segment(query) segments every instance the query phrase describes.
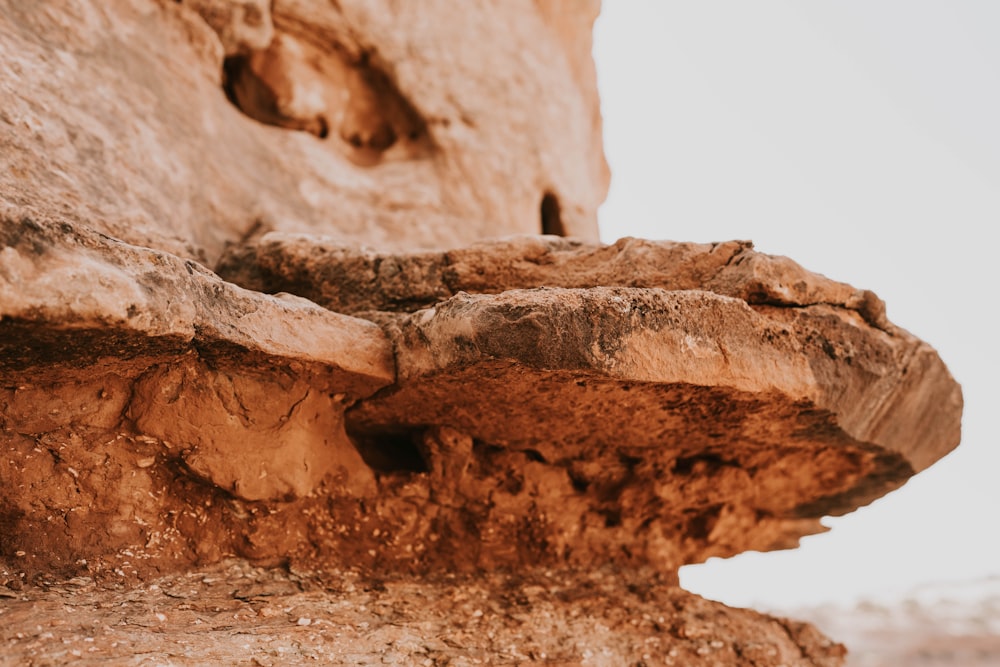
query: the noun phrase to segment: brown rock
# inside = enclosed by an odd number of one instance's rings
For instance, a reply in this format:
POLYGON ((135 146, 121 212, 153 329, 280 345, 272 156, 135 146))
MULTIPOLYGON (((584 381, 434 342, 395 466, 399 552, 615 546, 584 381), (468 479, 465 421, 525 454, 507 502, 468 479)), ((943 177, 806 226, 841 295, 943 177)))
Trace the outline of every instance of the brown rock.
MULTIPOLYGON (((390 337, 368 322, 327 311, 289 295, 279 299, 225 284, 193 263, 62 226, 24 220, 6 224, 6 374, 22 385, 8 394, 4 411, 15 451, 28 447, 27 433, 53 442, 48 470, 70 469, 94 477, 87 488, 96 508, 168 530, 161 517, 190 492, 185 475, 211 483, 201 493, 209 507, 223 507, 230 494, 246 501, 295 500, 243 524, 232 524, 223 510, 212 510, 213 525, 173 529, 187 541, 197 538, 254 558, 306 558, 343 566, 360 563, 377 569, 425 571, 606 562, 673 569, 711 556, 793 546, 800 535, 820 531, 819 516, 847 512, 886 493, 957 444, 961 394, 932 349, 883 321, 875 328, 851 306, 878 300, 737 244, 706 246, 627 243, 614 251, 567 242, 506 242, 453 253, 383 256, 374 261, 335 250, 306 265, 322 279, 343 274, 338 258, 367 284, 368 302, 410 303, 468 285, 493 271, 498 285, 583 281, 598 268, 605 283, 625 282, 618 255, 639 252, 648 262, 633 262, 632 283, 673 285, 692 278, 758 303, 703 290, 624 287, 507 289, 499 294, 459 294, 413 313, 368 312, 390 337), (163 475, 168 493, 135 509, 130 487, 121 493, 104 488, 92 462, 53 444, 75 438, 103 442, 100 451, 126 469, 154 457, 141 475, 163 475), (115 448, 121 436, 147 443, 138 457, 115 448), (69 335, 91 341, 85 349, 65 347, 69 335), (105 408, 80 396, 108 395, 105 408), (545 243, 569 249, 569 256, 547 252, 545 243), (16 373, 27 366, 35 370, 29 384, 16 373), (90 363, 90 374, 65 368, 90 363)), ((180 558, 175 547, 146 548, 152 528, 144 528, 146 546, 130 531, 89 542, 70 542, 68 561, 142 549, 149 564, 180 558)), ((42 487, 8 502, 17 509, 39 504, 61 513, 68 507, 42 487)), ((36 533, 32 511, 13 522, 20 540, 36 533)), ((14 460, 9 474, 29 482, 39 472, 14 460)), ((53 565, 37 550, 38 568, 53 565)), ((205 559, 197 547, 184 558, 205 559)))
MULTIPOLYGON (((477 463, 463 485, 467 506, 505 504, 505 511, 538 515, 552 551, 572 560, 583 543, 606 560, 633 560, 680 565, 735 553, 795 546, 797 536, 822 530, 817 520, 824 515, 846 513, 890 491, 954 447, 959 440, 961 393, 932 349, 900 330, 894 336, 868 325, 853 311, 822 305, 791 309, 764 307, 757 312, 742 301, 705 292, 631 288, 541 289, 487 295, 459 294, 431 308, 389 321, 398 367, 397 384, 358 404, 348 414, 349 430, 398 443, 399 433, 447 426, 475 439, 477 463), (510 490, 475 477, 494 469, 524 480, 510 490)), ((430 467, 449 466, 431 458, 430 467)))
POLYGON ((704 600, 650 576, 596 569, 583 572, 482 573, 474 577, 449 575, 423 580, 390 578, 373 581, 350 571, 310 572, 252 568, 239 561, 201 571, 164 577, 127 591, 101 591, 85 578, 33 587, 6 603, 0 637, 11 664, 72 662, 85 665, 127 662, 140 654, 145 661, 208 664, 401 664, 598 665, 753 665, 757 667, 835 667, 843 664, 844 647, 824 638, 808 625, 704 600), (34 624, 37 618, 58 619, 58 626, 34 624), (65 614, 67 598, 75 603, 74 614, 65 614))
POLYGON ((181 457, 191 472, 245 500, 274 500, 306 496, 319 487, 324 478, 341 470, 346 471, 346 487, 360 496, 374 492, 374 479, 347 438, 343 424, 343 397, 333 400, 301 379, 267 369, 217 369, 185 359, 174 365, 158 367, 143 374, 135 384, 128 413, 140 433, 157 438, 169 448, 182 447, 181 457))
POLYGON ((954 447, 959 437, 961 392, 931 348, 888 322, 880 299, 738 242, 705 245, 628 240, 596 246, 596 210, 608 185, 589 35, 597 1, 523 0, 495 3, 287 0, 134 0, 129 3, 0 1, 0 510, 0 662, 127 661, 137 655, 165 661, 292 663, 306 660, 587 664, 839 665, 844 651, 808 626, 709 603, 676 589, 678 566, 716 555, 792 546, 826 514, 846 512, 896 487, 954 447), (489 237, 549 233, 475 244, 489 237))
POLYGON ((38 570, 72 568, 75 561, 142 547, 161 560, 196 557, 190 544, 165 544, 165 535, 197 537, 193 524, 189 532, 177 528, 177 507, 189 508, 193 497, 187 471, 239 497, 254 500, 305 496, 336 479, 346 493, 362 496, 375 490, 373 478, 342 429, 344 408, 395 379, 388 339, 374 324, 325 310, 294 296, 279 298, 248 291, 224 282, 194 262, 75 229, 65 222, 4 219, 0 228, 0 376, 4 381, 0 399, 1 438, 6 454, 0 461, 0 520, 5 536, 0 545, 5 553, 30 550, 29 562, 38 570), (66 532, 52 533, 47 522, 58 516, 66 523, 66 532), (53 487, 50 479, 62 479, 70 485, 53 487))

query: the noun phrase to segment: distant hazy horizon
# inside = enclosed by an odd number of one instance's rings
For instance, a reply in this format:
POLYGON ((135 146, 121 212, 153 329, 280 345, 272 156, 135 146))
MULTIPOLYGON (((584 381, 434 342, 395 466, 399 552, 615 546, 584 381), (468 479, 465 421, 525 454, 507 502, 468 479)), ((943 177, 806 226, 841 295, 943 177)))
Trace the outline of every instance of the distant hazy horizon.
POLYGON ((752 239, 759 251, 790 256, 808 269, 875 292, 887 302, 889 318, 935 347, 965 390, 964 440, 959 449, 888 497, 846 517, 823 520, 833 531, 803 540, 800 550, 748 555, 682 569, 682 583, 692 591, 736 605, 782 606, 853 599, 917 585, 1000 573, 1000 532, 995 514, 1000 508, 1000 450, 991 417, 999 394, 995 385, 1000 365, 992 325, 996 286, 994 247, 1000 213, 1000 4, 991 0, 844 0, 834 3, 804 3, 793 0, 702 0, 698 2, 605 0, 594 36, 612 189, 599 217, 606 242, 625 235, 691 241, 752 239))

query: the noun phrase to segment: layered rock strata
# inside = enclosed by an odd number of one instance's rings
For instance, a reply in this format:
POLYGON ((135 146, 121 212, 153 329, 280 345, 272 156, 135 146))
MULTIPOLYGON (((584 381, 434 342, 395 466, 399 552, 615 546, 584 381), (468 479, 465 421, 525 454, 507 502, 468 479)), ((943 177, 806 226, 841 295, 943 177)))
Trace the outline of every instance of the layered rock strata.
MULTIPOLYGON (((668 595, 677 567, 713 556, 794 546, 800 536, 821 530, 818 517, 848 511, 898 486, 958 443, 961 394, 932 349, 888 322, 878 297, 807 272, 786 259, 758 254, 744 242, 705 245, 625 241, 605 247, 551 237, 512 239, 449 252, 377 253, 313 237, 273 235, 229 251, 218 269, 231 283, 189 260, 124 243, 59 220, 4 219, 0 279, 4 459, 0 463, 5 591, 76 581, 118 585, 235 556, 297 568, 350 568, 376 580, 411 581, 434 599, 446 571, 476 582, 477 572, 571 572, 599 564, 652 581, 668 595), (343 291, 341 275, 352 275, 359 285, 343 291), (324 308, 288 291, 305 292, 324 308)), ((753 651, 726 634, 735 620, 720 610, 696 644, 668 642, 658 656, 701 650, 753 651)), ((796 646, 803 664, 839 664, 840 648, 793 642, 758 642, 759 651, 779 659, 796 646)), ((656 637, 654 624, 642 632, 620 635, 609 655, 622 660, 656 637)), ((539 606, 525 616, 503 621, 493 631, 523 636, 539 606)), ((509 582, 482 592, 496 605, 509 582)), ((676 616, 681 604, 655 598, 676 616)), ((568 647, 539 643, 537 653, 568 647)), ((462 650, 490 650, 472 642, 462 650)))
POLYGON ((793 546, 799 536, 820 531, 819 517, 847 512, 889 491, 953 447, 958 439, 961 393, 931 348, 887 323, 877 297, 807 273, 792 263, 758 254, 743 243, 713 245, 625 242, 609 248, 556 239, 522 239, 456 252, 464 260, 449 264, 447 253, 375 256, 300 238, 268 238, 237 253, 256 290, 244 290, 187 261, 60 225, 23 219, 4 223, 3 321, 4 429, 12 456, 3 463, 8 552, 23 552, 22 567, 67 569, 127 553, 136 574, 205 560, 204 548, 260 559, 292 559, 408 571, 608 563, 674 569, 710 556, 793 546), (309 294, 331 309, 355 311, 355 316, 338 314, 286 293, 303 273, 334 276, 345 268, 368 282, 369 297, 352 290, 354 305, 309 294), (357 306, 421 300, 411 294, 437 294, 441 301, 409 311, 357 311, 357 306), (508 281, 486 277, 499 294, 464 292, 489 272, 507 272, 508 281), (727 296, 707 289, 665 289, 693 274, 727 296), (588 267, 603 266, 602 287, 563 287, 587 279, 588 267), (64 476, 71 494, 55 494, 42 480, 64 476), (72 525, 101 527, 99 538, 72 525), (357 267, 363 260, 378 266, 367 273, 357 267), (630 255, 646 256, 646 271, 630 255))
POLYGON ((678 567, 714 556, 788 547, 821 528, 819 517, 847 512, 889 492, 958 443, 962 393, 932 348, 888 322, 880 299, 735 241, 708 245, 631 240, 597 245, 596 209, 607 187, 589 32, 598 3, 528 2, 482 3, 283 0, 135 0, 129 3, 0 1, 0 404, 0 638, 13 662, 134 660, 136 636, 112 628, 106 608, 120 609, 119 626, 161 624, 169 643, 146 642, 140 651, 161 660, 326 659, 365 663, 383 655, 432 664, 501 663, 838 665, 844 651, 804 626, 706 602, 676 588, 678 567), (76 606, 75 625, 47 617, 57 604, 76 606), (181 625, 196 619, 213 630, 200 638, 182 636, 181 625), (256 637, 258 651, 231 645, 233 628, 256 637))

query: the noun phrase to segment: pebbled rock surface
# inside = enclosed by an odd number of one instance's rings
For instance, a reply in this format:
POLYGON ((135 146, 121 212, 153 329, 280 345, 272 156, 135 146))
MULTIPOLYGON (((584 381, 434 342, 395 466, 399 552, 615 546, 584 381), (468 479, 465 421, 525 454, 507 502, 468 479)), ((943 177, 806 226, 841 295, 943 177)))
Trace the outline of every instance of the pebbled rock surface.
POLYGON ((585 572, 484 573, 475 577, 446 575, 428 580, 369 578, 352 571, 292 571, 256 568, 232 560, 209 569, 165 577, 129 589, 98 590, 89 578, 48 582, 32 591, 0 592, 0 664, 165 664, 300 665, 304 664, 513 665, 735 665, 803 667, 833 667, 843 664, 844 647, 823 637, 809 625, 707 601, 649 576, 597 569, 585 572), (38 617, 50 619, 41 626, 32 625, 38 617))

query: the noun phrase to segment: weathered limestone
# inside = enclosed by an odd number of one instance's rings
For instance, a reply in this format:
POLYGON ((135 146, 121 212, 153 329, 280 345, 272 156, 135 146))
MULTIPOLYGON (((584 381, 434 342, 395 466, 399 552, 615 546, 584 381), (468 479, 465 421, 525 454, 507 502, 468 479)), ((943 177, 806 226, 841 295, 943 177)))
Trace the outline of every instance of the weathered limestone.
POLYGON ((654 287, 670 290, 705 290, 743 300, 751 305, 804 306, 827 304, 857 311, 871 326, 887 328, 884 304, 873 294, 807 271, 791 260, 754 252, 752 243, 744 241, 704 244, 650 241, 627 238, 609 246, 556 237, 512 237, 449 250, 399 253, 343 244, 335 239, 293 234, 270 233, 255 242, 229 248, 216 269, 224 277, 252 289, 271 291, 283 290, 302 295, 333 310, 349 313, 368 310, 405 310, 433 304, 459 292, 491 293, 539 287, 592 287, 597 286, 654 287))
POLYGON ((546 232, 596 239, 596 209, 604 197, 609 179, 601 148, 600 119, 590 47, 590 27, 599 10, 596 2, 575 3, 571 13, 532 0, 456 5, 448 0, 397 3, 386 0, 277 0, 272 3, 225 0, 146 0, 110 3, 91 0, 4 1, 0 3, 0 58, 6 65, 0 81, 0 192, 27 215, 53 212, 123 240, 213 264, 225 245, 271 230, 325 233, 390 248, 460 246, 489 235, 546 232))
POLYGON ((847 512, 891 491, 958 443, 962 393, 932 348, 889 323, 880 299, 737 241, 707 245, 626 240, 597 245, 596 210, 608 185, 589 35, 597 1, 175 0, 0 2, 0 415, 0 662, 126 661, 136 656, 213 662, 335 660, 364 664, 389 656, 401 662, 605 664, 840 665, 844 650, 803 625, 708 603, 677 588, 677 567, 716 555, 792 547, 827 515, 847 512), (70 624, 47 630, 67 604, 78 609, 70 624), (82 652, 74 634, 101 627, 82 652), (196 635, 180 635, 195 621, 212 630, 196 635))

